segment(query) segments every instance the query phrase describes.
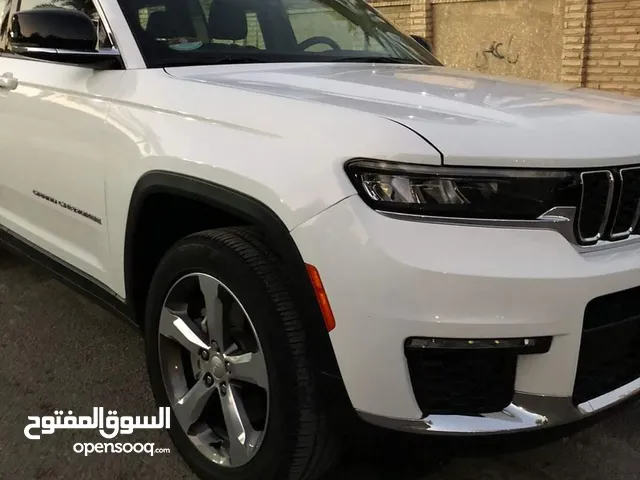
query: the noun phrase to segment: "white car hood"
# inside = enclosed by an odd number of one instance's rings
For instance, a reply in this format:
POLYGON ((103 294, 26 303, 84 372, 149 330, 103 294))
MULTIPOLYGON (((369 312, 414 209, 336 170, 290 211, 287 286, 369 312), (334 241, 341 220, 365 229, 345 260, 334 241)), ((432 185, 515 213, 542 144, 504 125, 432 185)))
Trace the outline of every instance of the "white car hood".
POLYGON ((367 112, 401 123, 426 139, 441 152, 446 164, 536 167, 587 167, 640 163, 640 101, 629 97, 570 87, 502 77, 492 77, 440 67, 381 64, 301 63, 297 64, 262 64, 167 68, 168 74, 187 79, 367 112))

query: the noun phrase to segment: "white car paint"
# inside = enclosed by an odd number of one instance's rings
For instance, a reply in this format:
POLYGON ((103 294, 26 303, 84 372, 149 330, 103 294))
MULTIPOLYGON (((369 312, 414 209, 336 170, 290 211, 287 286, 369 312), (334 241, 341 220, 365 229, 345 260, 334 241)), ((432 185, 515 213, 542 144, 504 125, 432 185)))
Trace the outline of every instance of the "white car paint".
POLYGON ((305 260, 318 267, 338 322, 331 337, 350 398, 358 410, 381 416, 414 420, 422 417, 412 394, 401 346, 407 335, 439 335, 461 337, 556 335, 550 354, 523 359, 518 365, 517 388, 520 392, 553 396, 570 395, 576 368, 582 311, 589 298, 640 285, 640 250, 637 243, 587 255, 576 251, 559 233, 549 230, 456 226, 404 221, 381 216, 364 205, 343 170, 345 160, 360 157, 438 166, 442 164, 496 166, 589 167, 640 163, 640 105, 639 101, 523 81, 492 78, 438 67, 364 64, 273 64, 147 69, 115 0, 102 2, 127 69, 114 72, 0 56, 0 75, 9 71, 20 81, 16 90, 0 92, 0 144, 4 150, 0 170, 0 224, 106 285, 115 294, 124 298, 124 239, 130 200, 137 181, 149 170, 164 170, 202 178, 248 194, 273 209, 291 232, 305 260), (98 224, 33 195, 33 189, 79 207, 103 220, 98 224), (378 392, 382 377, 389 395, 378 392))
POLYGON ((555 397, 568 397, 572 395, 585 306, 592 298, 640 285, 640 250, 638 243, 622 248, 585 255, 579 253, 557 232, 549 230, 510 229, 432 224, 392 219, 373 212, 359 197, 351 197, 300 226, 291 233, 307 260, 318 268, 337 320, 331 338, 352 403, 361 411, 383 417, 416 420, 423 417, 412 393, 403 346, 404 339, 411 336, 450 338, 497 338, 553 336, 552 349, 545 355, 520 356, 515 387, 518 392, 555 397))
POLYGON ((443 153, 446 164, 454 165, 542 167, 548 168, 606 166, 640 162, 637 133, 640 129, 640 105, 637 100, 619 96, 603 95, 595 91, 512 78, 501 78, 434 66, 322 64, 272 65, 255 65, 225 69, 217 67, 172 68, 167 72, 178 77, 225 87, 237 88, 359 111, 401 122, 425 137, 443 153))

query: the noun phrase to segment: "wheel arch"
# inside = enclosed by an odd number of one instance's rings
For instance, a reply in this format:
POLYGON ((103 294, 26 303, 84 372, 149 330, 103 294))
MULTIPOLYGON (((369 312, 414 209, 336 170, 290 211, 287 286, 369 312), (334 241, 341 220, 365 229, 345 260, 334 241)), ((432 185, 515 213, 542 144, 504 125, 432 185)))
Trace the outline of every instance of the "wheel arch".
POLYGON ((124 278, 127 305, 135 317, 134 320, 141 325, 139 299, 136 305, 135 270, 136 266, 135 251, 135 238, 139 228, 141 216, 146 200, 152 195, 161 194, 184 198, 223 212, 242 221, 244 225, 256 226, 261 230, 269 247, 273 249, 281 261, 296 306, 299 310, 309 337, 307 344, 310 349, 310 356, 316 368, 323 376, 339 380, 340 390, 344 389, 336 357, 302 256, 286 226, 277 214, 269 207, 262 202, 248 195, 218 184, 175 172, 156 170, 145 173, 138 181, 131 197, 126 226, 124 250, 124 278))

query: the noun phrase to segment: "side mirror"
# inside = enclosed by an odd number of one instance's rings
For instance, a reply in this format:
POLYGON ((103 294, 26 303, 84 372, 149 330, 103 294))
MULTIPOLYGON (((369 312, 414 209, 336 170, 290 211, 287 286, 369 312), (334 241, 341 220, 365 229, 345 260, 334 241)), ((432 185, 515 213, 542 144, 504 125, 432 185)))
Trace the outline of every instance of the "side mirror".
POLYGON ((98 43, 96 26, 86 14, 75 10, 54 7, 52 8, 40 8, 18 12, 13 15, 9 32, 9 49, 14 53, 38 59, 84 64, 115 60, 121 58, 117 49, 105 50, 97 50, 98 43))
POLYGON ((431 44, 426 38, 416 35, 411 35, 411 37, 415 40, 421 45, 428 51, 433 54, 433 50, 431 44))

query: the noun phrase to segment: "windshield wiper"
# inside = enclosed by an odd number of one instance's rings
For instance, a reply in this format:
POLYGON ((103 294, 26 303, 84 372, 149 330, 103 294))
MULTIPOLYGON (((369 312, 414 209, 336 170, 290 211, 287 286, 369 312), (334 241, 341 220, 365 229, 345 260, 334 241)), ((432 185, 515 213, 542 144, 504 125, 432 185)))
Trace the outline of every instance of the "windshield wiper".
POLYGON ((259 63, 296 62, 307 62, 324 61, 331 62, 378 63, 418 65, 422 63, 412 59, 405 59, 396 57, 370 56, 346 57, 330 58, 324 59, 319 55, 288 58, 284 59, 280 57, 258 55, 254 56, 246 55, 237 55, 194 54, 171 58, 166 58, 161 62, 164 67, 206 65, 242 64, 259 63))
POLYGON ((194 55, 175 58, 167 58, 162 63, 166 66, 178 66, 201 65, 212 65, 235 64, 262 63, 270 63, 273 61, 256 57, 246 56, 234 56, 230 55, 218 56, 208 56, 194 55))
POLYGON ((418 61, 410 59, 406 59, 394 57, 380 57, 363 56, 361 57, 346 57, 335 59, 329 60, 332 62, 342 62, 365 63, 378 63, 401 64, 421 64, 418 61))

